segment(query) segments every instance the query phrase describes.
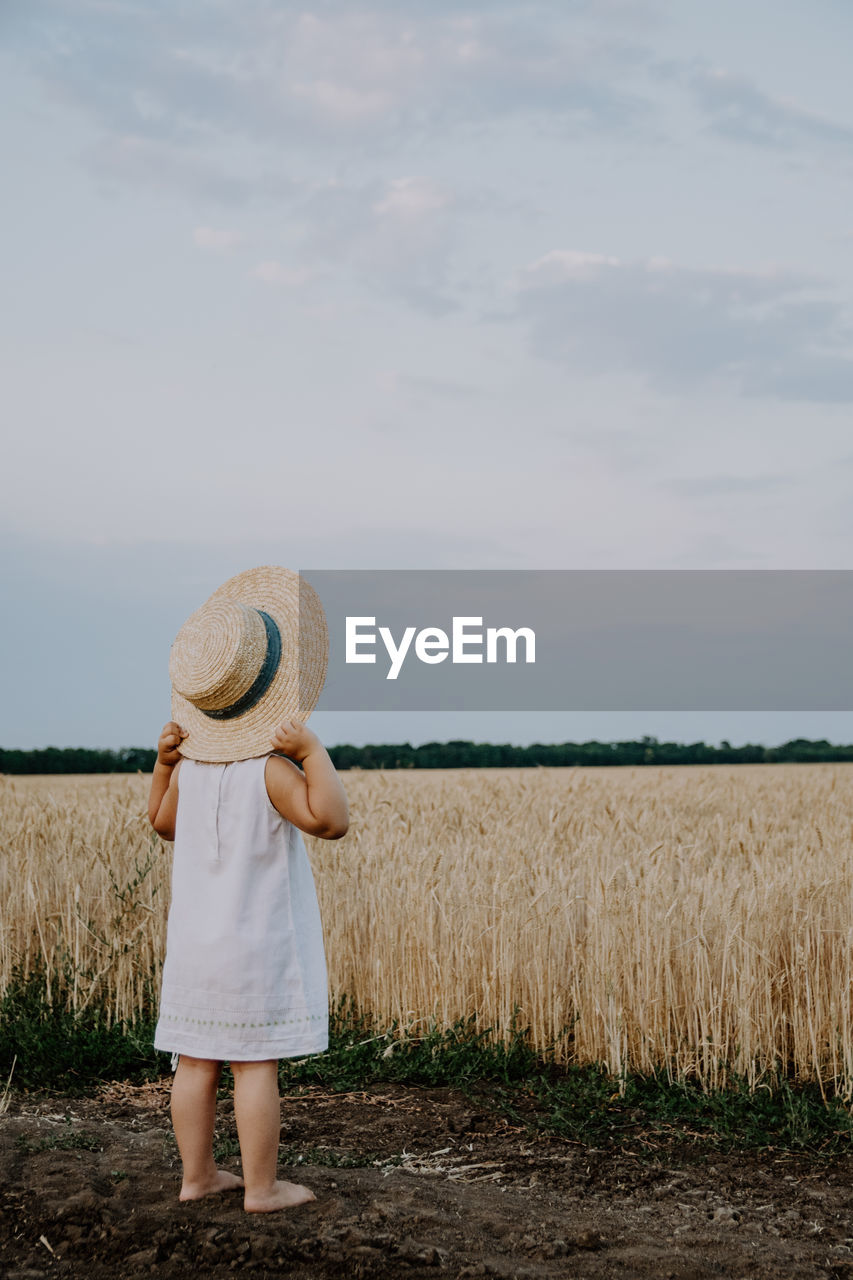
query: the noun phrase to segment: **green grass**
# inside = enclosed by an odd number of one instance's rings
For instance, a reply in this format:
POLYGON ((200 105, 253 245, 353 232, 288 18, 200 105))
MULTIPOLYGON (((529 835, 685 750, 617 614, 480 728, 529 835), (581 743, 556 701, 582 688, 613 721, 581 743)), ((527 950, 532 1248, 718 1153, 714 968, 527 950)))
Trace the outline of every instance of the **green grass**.
MULTIPOLYGON (((417 1036, 397 1026, 378 1027, 346 1001, 331 1010, 329 1051, 303 1059, 280 1061, 281 1090, 292 1093, 313 1085, 341 1093, 389 1083, 426 1087, 451 1086, 464 1092, 480 1108, 499 1113, 534 1131, 545 1131, 598 1147, 626 1146, 655 1153, 666 1145, 689 1143, 701 1149, 759 1149, 827 1156, 850 1151, 853 1127, 850 1110, 840 1099, 823 1099, 817 1085, 794 1083, 780 1070, 753 1093, 744 1079, 737 1079, 726 1089, 708 1094, 692 1081, 671 1082, 664 1072, 615 1080, 600 1066, 562 1067, 528 1047, 524 1026, 516 1024, 506 1044, 494 1041, 468 1018, 449 1028, 432 1028, 417 1036)), ((102 1012, 95 1009, 76 1017, 61 1010, 61 991, 53 989, 49 1002, 43 976, 17 982, 0 1003, 0 1079, 6 1080, 16 1058, 12 1090, 43 1090, 66 1095, 90 1093, 102 1082, 118 1079, 138 1083, 170 1075, 170 1056, 153 1050, 154 1018, 109 1026, 102 1012)), ((232 1087, 230 1070, 223 1073, 223 1093, 232 1087)))
POLYGON ((34 973, 27 980, 15 979, 0 1003, 0 1076, 5 1082, 12 1073, 11 1088, 21 1090, 44 1089, 66 1094, 87 1093, 103 1081, 125 1079, 137 1083, 158 1078, 162 1073, 162 1065, 152 1047, 154 1022, 143 1020, 135 1024, 117 1023, 109 1024, 104 1012, 94 1007, 76 1016, 63 1008, 64 994, 56 980, 50 990, 43 974, 34 973))
POLYGON ((596 1146, 629 1145, 653 1151, 670 1143, 702 1145, 722 1150, 773 1150, 828 1156, 850 1151, 853 1128, 850 1111, 839 1098, 824 1100, 816 1084, 794 1084, 778 1073, 771 1086, 750 1092, 747 1080, 735 1079, 726 1089, 707 1093, 692 1081, 670 1081, 664 1072, 650 1076, 627 1075, 621 1095, 615 1091, 615 1081, 599 1067, 539 1071, 526 1085, 512 1091, 500 1086, 493 1101, 506 1114, 538 1128, 596 1146))
POLYGON ((21 1134, 16 1140, 16 1148, 27 1155, 50 1150, 78 1150, 101 1151, 102 1146, 98 1138, 93 1135, 74 1128, 71 1116, 65 1116, 66 1129, 33 1142, 21 1134))

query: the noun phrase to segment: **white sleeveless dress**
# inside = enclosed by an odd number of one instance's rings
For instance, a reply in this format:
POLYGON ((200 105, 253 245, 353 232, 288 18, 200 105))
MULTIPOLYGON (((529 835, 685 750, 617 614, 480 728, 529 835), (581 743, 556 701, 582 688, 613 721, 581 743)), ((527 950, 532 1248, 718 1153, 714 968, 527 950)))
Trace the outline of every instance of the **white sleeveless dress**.
POLYGON ((266 756, 227 764, 212 764, 183 759, 178 777, 178 802, 166 953, 154 1047, 173 1054, 173 1069, 179 1054, 228 1061, 251 1061, 314 1054, 328 1048, 328 990, 322 927, 314 881, 301 831, 279 815, 269 799, 265 783, 266 756))

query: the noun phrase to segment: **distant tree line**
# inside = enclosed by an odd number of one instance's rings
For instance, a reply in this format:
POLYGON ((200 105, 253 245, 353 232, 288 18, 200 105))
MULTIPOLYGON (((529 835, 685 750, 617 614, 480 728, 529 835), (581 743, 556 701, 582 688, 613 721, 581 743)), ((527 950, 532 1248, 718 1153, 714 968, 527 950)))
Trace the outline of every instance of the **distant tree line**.
POLYGON ((91 748, 60 748, 51 746, 46 748, 30 750, 6 749, 0 748, 0 773, 11 774, 75 774, 152 772, 156 759, 156 748, 125 748, 118 750, 91 748))
MULTIPOLYGON (((401 744, 329 747, 329 753, 337 769, 464 768, 559 766, 644 765, 797 762, 834 762, 853 761, 853 745, 834 745, 825 740, 794 739, 774 748, 751 743, 737 748, 724 739, 721 744, 660 742, 656 737, 645 736, 635 741, 515 745, 480 743, 463 740, 428 743, 415 747, 408 743, 401 744)), ((28 751, 0 748, 0 774, 72 774, 152 772, 157 752, 152 748, 97 749, 50 747, 28 751)))

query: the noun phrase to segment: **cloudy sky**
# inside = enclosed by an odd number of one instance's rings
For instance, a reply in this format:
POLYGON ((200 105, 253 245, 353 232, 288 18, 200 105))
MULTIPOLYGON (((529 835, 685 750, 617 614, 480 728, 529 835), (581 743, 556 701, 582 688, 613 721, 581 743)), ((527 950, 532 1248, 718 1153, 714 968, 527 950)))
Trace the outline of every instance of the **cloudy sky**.
MULTIPOLYGON (((410 1, 288 3, 271 0, 6 0, 0 9, 0 136, 4 166, 0 402, 6 435, 2 473, 3 712, 0 745, 123 745, 154 740, 168 712, 167 648, 180 623, 226 576, 258 563, 304 568, 848 568, 853 527, 853 88, 849 74, 853 11, 843 0, 717 0, 410 1)), ((633 736, 779 741, 796 733, 853 741, 853 715, 636 715, 339 717, 327 711, 316 722, 328 741, 470 736, 506 740, 633 736)))

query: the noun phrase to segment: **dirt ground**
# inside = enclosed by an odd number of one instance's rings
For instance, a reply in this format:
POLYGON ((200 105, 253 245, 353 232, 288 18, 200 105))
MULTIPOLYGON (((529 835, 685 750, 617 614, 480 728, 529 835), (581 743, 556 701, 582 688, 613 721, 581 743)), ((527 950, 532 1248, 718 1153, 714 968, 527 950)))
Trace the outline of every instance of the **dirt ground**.
MULTIPOLYGON (((95 1100, 13 1096, 0 1124, 0 1274, 8 1280, 72 1277, 100 1280, 139 1276, 288 1277, 515 1277, 703 1279, 713 1277, 853 1280, 853 1155, 827 1163, 780 1155, 721 1155, 690 1133, 638 1140, 633 1148, 607 1152, 512 1125, 450 1089, 387 1086, 349 1095, 311 1091, 282 1100, 282 1176, 311 1185, 318 1200, 290 1212, 245 1215, 239 1192, 179 1205, 179 1166, 168 1114, 168 1083, 140 1087, 113 1085, 95 1100)), ((231 1102, 220 1101, 217 1140, 221 1166, 240 1172, 231 1102)))

